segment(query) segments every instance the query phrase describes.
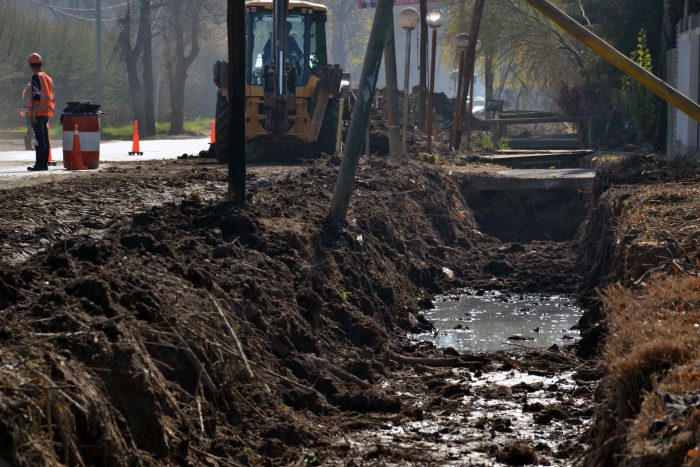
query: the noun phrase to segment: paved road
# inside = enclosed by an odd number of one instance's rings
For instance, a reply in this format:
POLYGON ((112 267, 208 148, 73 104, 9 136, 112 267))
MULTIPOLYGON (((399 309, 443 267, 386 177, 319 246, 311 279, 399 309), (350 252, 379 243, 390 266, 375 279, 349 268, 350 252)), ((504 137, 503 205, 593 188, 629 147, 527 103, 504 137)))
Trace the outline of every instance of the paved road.
MULTIPOLYGON (((143 156, 129 156, 128 152, 132 149, 132 142, 110 142, 101 144, 101 152, 100 156, 101 168, 108 167, 111 162, 136 162, 140 161, 174 159, 183 154, 196 154, 209 147, 209 139, 204 137, 199 139, 151 140, 141 142, 141 150, 145 152, 143 156)), ((10 186, 18 186, 26 184, 27 179, 42 177, 51 177, 55 178, 64 176, 70 173, 62 167, 63 153, 61 147, 54 147, 52 151, 54 161, 58 162, 57 166, 52 168, 47 172, 33 173, 26 170, 27 166, 34 164, 34 151, 0 151, 0 188, 6 188, 10 186), (24 179, 25 183, 17 182, 24 179)))

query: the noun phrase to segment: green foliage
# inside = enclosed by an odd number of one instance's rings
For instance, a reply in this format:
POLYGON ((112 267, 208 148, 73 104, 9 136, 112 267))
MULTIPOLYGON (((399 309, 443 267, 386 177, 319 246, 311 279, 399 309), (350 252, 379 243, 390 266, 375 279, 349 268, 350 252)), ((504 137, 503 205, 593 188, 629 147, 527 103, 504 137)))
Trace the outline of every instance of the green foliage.
MULTIPOLYGON (((628 110, 638 135, 638 140, 648 142, 653 138, 656 125, 658 103, 655 97, 643 87, 626 75, 622 80, 621 98, 623 103, 628 110)), ((651 53, 647 45, 647 35, 645 30, 641 29, 637 36, 637 44, 635 49, 631 55, 632 60, 648 71, 652 71, 653 66, 651 53)))
MULTIPOLYGON (((62 110, 65 102, 69 101, 94 99, 95 89, 95 29, 84 22, 68 18, 52 18, 41 15, 41 10, 31 9, 13 2, 0 0, 0 53, 3 58, 0 64, 0 123, 10 126, 21 125, 22 121, 18 114, 21 91, 30 78, 31 72, 25 62, 30 53, 39 52, 45 60, 45 70, 54 80, 58 113, 62 110)), ((105 78, 104 102, 112 118, 118 119, 129 110, 123 97, 126 93, 126 82, 120 70, 121 62, 109 59, 114 36, 108 29, 105 33, 103 54, 105 58, 103 74, 105 78)))
POLYGON ((495 148, 490 134, 484 133, 476 133, 472 138, 471 143, 472 151, 477 153, 481 153, 487 150, 494 150, 495 148))
POLYGON ((439 154, 435 153, 420 153, 419 156, 422 161, 431 164, 436 165, 440 165, 443 163, 442 159, 439 154))
POLYGON ((477 133, 472 136, 470 144, 472 151, 476 153, 482 153, 486 151, 503 150, 510 149, 510 145, 508 144, 507 140, 503 139, 499 140, 495 145, 492 138, 492 136, 488 133, 477 133))
MULTIPOLYGON (((133 123, 116 126, 107 126, 102 128, 102 140, 131 140, 133 135, 133 123)), ((209 134, 211 127, 211 119, 203 119, 186 120, 184 124, 185 135, 201 137, 209 134)), ((156 139, 168 138, 169 123, 159 121, 156 125, 156 139)))

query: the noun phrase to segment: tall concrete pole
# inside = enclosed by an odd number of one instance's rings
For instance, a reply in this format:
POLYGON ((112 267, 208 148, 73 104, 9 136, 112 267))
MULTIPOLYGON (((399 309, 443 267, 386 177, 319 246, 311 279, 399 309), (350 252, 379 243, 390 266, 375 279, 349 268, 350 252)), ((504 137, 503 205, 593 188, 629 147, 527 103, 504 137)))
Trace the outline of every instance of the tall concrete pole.
POLYGON ((95 6, 96 10, 96 77, 96 83, 95 102, 102 105, 102 4, 101 0, 96 0, 95 6))
POLYGON ((245 140, 245 55, 246 36, 245 21, 245 0, 228 0, 228 10, 227 23, 228 27, 229 81, 229 133, 230 137, 228 161, 228 192, 237 206, 245 206, 246 181, 245 140))
POLYGON ((376 9, 374 19, 359 83, 357 99, 352 115, 345 148, 337 181, 335 186, 328 218, 331 224, 342 224, 345 220, 351 197, 366 129, 369 123, 370 113, 375 94, 387 32, 392 20, 393 10, 393 0, 379 0, 376 9))
POLYGON ((563 12, 546 0, 527 0, 529 4, 538 10, 563 29, 575 37, 603 59, 633 79, 638 83, 671 105, 687 115, 696 122, 700 124, 700 105, 642 67, 563 12))
POLYGON ((427 0, 420 0, 420 61, 419 84, 419 128, 426 129, 427 102, 427 74, 428 34, 427 14, 428 16, 427 0))
POLYGON ((399 99, 397 69, 394 21, 392 12, 390 23, 387 33, 387 39, 384 51, 384 58, 386 79, 387 97, 387 103, 388 107, 387 112, 388 117, 390 156, 395 157, 401 153, 401 142, 399 118, 399 99))

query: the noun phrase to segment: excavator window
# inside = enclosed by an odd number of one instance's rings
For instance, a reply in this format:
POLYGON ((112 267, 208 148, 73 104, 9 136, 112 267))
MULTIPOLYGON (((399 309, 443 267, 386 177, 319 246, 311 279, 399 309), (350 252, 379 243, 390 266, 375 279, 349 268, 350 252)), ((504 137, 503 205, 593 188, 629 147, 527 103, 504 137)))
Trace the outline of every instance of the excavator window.
MULTIPOLYGON (((287 62, 297 69, 297 86, 302 86, 306 84, 311 76, 319 73, 320 67, 325 66, 327 62, 325 35, 325 28, 326 16, 324 12, 303 11, 290 11, 287 20, 288 33, 287 38, 287 62)), ((260 8, 249 8, 247 14, 248 41, 247 74, 248 83, 254 85, 263 85, 265 67, 271 63, 273 59, 271 51, 272 47, 273 16, 272 11, 260 8)))

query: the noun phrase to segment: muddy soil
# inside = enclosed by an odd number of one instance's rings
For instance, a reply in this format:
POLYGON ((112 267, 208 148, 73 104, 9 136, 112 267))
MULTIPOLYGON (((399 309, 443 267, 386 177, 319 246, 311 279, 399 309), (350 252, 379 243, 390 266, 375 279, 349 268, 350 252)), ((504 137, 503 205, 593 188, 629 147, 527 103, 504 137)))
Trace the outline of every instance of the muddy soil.
MULTIPOLYGON (((129 220, 136 214, 169 202, 179 202, 196 193, 204 199, 215 199, 224 195, 227 185, 226 175, 216 164, 201 160, 197 165, 171 162, 132 163, 111 163, 96 172, 71 174, 57 180, 50 181, 34 178, 6 181, 0 189, 0 203, 3 207, 0 217, 0 262, 15 264, 24 261, 58 241, 79 237, 90 238, 99 238, 111 227, 122 221, 129 220)), ((288 166, 254 166, 250 168, 252 177, 267 179, 293 173, 300 167, 288 166)))
POLYGON ((329 159, 298 168, 250 171, 248 209, 240 210, 222 198, 226 170, 198 160, 143 164, 140 171, 117 168, 80 179, 2 192, 4 209, 0 221, 3 243, 0 287, 0 460, 11 464, 124 465, 144 464, 249 465, 376 463, 442 464, 478 451, 473 463, 572 462, 581 452, 573 436, 586 426, 590 370, 575 382, 582 363, 561 349, 521 356, 464 354, 406 343, 405 335, 430 328, 419 312, 436 293, 458 288, 571 293, 576 287, 575 248, 570 242, 503 243, 481 232, 460 192, 460 184, 440 169, 411 162, 370 159, 362 165, 347 228, 340 232, 327 229, 324 222, 337 169, 329 159))

